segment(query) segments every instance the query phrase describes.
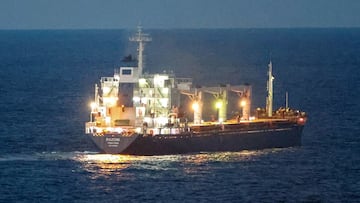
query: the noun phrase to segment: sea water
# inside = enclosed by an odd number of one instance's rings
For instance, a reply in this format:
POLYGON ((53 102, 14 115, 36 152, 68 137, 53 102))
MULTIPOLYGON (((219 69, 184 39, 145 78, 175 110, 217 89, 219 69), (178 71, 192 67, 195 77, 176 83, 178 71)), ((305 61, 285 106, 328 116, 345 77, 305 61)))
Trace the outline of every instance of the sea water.
POLYGON ((160 156, 129 156, 100 154, 97 149, 84 134, 84 124, 89 118, 89 104, 93 98, 94 84, 103 76, 112 76, 114 69, 119 67, 123 56, 130 54, 136 55, 136 45, 127 40, 135 30, 0 30, 0 202, 154 202, 353 202, 360 202, 360 95, 360 29, 197 29, 191 30, 146 30, 154 40, 145 46, 145 72, 172 72, 181 77, 193 77, 195 85, 215 86, 221 84, 252 84, 252 107, 265 106, 267 63, 273 62, 275 108, 285 105, 285 93, 289 92, 289 106, 307 112, 309 119, 304 129, 301 147, 253 151, 202 153, 160 156))

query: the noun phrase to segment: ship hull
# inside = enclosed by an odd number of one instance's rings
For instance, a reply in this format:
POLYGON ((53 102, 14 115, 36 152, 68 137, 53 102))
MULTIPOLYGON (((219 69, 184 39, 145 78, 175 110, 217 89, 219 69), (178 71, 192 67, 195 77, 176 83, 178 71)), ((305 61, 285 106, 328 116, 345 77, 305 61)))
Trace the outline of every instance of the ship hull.
POLYGON ((221 131, 194 133, 188 133, 173 135, 168 134, 152 136, 145 136, 137 134, 123 138, 121 135, 110 135, 98 136, 90 135, 95 143, 104 153, 115 154, 142 155, 155 155, 178 154, 202 152, 229 151, 254 150, 269 148, 282 148, 302 145, 301 144, 301 137, 303 126, 301 125, 295 125, 284 128, 260 129, 242 131, 221 131))
POLYGON ((122 152, 127 148, 135 141, 139 134, 135 134, 131 136, 125 136, 118 134, 109 134, 100 135, 96 134, 91 134, 89 135, 97 147, 103 152, 109 154, 118 154, 122 152))

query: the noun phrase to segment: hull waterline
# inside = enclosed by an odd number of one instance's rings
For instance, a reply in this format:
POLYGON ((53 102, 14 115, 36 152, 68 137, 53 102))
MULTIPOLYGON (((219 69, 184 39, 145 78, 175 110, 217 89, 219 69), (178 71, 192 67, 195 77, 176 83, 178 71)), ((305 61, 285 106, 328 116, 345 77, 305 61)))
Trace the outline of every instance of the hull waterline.
POLYGON ((221 132, 197 133, 191 133, 179 135, 167 135, 145 136, 136 134, 132 137, 126 137, 113 135, 97 136, 90 135, 94 142, 104 153, 113 154, 142 155, 155 155, 180 154, 202 152, 229 151, 254 150, 270 148, 280 148, 297 146, 301 146, 301 137, 303 126, 294 126, 290 128, 285 128, 261 130, 256 130, 241 132, 221 132))

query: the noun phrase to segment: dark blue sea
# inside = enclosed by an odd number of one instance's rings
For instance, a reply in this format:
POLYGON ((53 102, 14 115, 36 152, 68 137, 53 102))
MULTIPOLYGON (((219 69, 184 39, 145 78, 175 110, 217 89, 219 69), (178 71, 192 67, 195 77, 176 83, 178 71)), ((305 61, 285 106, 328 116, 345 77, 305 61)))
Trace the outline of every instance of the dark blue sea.
POLYGON ((170 30, 146 30, 154 40, 146 45, 146 71, 151 73, 172 70, 180 77, 193 77, 196 84, 207 85, 250 83, 253 89, 253 108, 265 105, 267 70, 267 65, 271 59, 274 71, 275 107, 285 106, 285 92, 289 92, 289 103, 291 107, 307 112, 309 118, 304 130, 301 147, 252 151, 228 152, 159 156, 128 156, 100 154, 84 133, 84 124, 89 118, 89 103, 93 97, 94 85, 101 76, 112 76, 114 69, 120 65, 123 56, 136 53, 136 45, 127 40, 135 30, 0 30, 0 202, 360 202, 360 29, 220 29, 170 30))

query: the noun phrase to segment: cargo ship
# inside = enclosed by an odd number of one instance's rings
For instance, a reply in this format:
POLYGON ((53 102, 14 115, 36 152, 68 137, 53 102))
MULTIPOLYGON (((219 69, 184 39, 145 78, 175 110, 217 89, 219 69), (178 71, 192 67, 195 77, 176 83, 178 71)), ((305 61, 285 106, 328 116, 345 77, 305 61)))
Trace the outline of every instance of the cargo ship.
POLYGON ((192 78, 178 78, 172 73, 157 73, 153 74, 143 73, 143 54, 146 42, 153 40, 148 34, 143 33, 140 26, 135 35, 128 39, 138 43, 138 51, 136 61, 130 55, 122 60, 128 64, 116 69, 112 77, 101 77, 99 85, 95 84, 94 99, 91 103, 90 121, 85 123, 85 132, 92 140, 102 153, 136 155, 162 155, 207 152, 253 150, 269 148, 283 148, 301 145, 301 138, 307 115, 303 112, 286 107, 273 111, 273 82, 272 65, 271 60, 268 66, 266 108, 256 108, 252 114, 251 107, 251 85, 222 85, 206 87, 194 87, 192 78), (213 95, 217 116, 207 121, 203 121, 204 99, 206 94, 213 95), (227 118, 230 111, 228 106, 230 95, 236 95, 239 113, 231 118, 227 118), (192 107, 191 116, 183 114, 181 109, 184 101, 192 107))

